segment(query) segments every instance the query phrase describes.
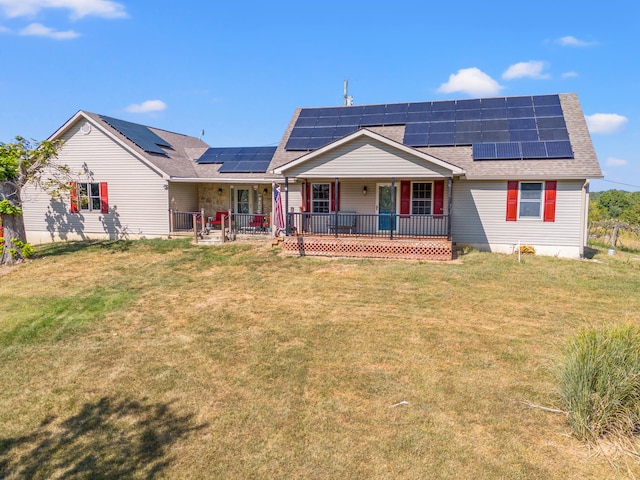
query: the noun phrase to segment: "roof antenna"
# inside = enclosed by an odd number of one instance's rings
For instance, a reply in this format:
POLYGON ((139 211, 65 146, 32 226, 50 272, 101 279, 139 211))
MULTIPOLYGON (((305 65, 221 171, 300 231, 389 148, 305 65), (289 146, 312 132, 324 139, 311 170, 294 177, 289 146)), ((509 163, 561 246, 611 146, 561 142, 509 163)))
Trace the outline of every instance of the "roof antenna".
POLYGON ((205 130, 203 129, 201 129, 200 134, 199 140, 201 140, 205 133, 205 130))
POLYGON ((349 95, 348 94, 348 78, 344 78, 344 106, 352 106, 353 104, 353 97, 349 95))

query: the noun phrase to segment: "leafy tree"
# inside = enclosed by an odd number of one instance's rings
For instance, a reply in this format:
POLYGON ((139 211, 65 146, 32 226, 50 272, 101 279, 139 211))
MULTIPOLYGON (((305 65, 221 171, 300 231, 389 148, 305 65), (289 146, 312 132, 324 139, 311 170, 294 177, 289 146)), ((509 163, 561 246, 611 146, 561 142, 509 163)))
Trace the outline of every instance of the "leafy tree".
POLYGON ((18 136, 13 143, 7 144, 0 142, 0 216, 4 230, 4 241, 0 258, 0 264, 10 264, 20 261, 29 256, 32 250, 26 238, 22 208, 22 189, 28 184, 41 188, 54 196, 59 197, 68 192, 71 178, 69 174, 69 168, 56 162, 58 149, 63 145, 61 141, 31 141, 18 136))

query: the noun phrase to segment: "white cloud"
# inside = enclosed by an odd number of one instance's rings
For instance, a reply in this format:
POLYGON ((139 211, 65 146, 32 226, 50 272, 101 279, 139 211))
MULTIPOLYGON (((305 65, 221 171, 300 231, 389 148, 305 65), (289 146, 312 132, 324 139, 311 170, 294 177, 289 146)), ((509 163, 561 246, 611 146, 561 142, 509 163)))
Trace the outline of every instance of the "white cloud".
POLYGON ((508 80, 527 77, 537 79, 549 79, 551 75, 542 73, 545 67, 545 63, 541 61, 529 61, 527 62, 520 62, 512 65, 503 73, 502 78, 508 80))
POLYGON ((558 43, 563 46, 582 47, 592 46, 598 43, 594 41, 586 41, 580 40, 575 37, 571 36, 565 36, 557 40, 558 43))
POLYGON ((461 69, 455 74, 451 74, 448 81, 440 86, 437 91, 440 93, 445 93, 462 92, 473 96, 494 95, 498 93, 503 87, 496 82, 496 81, 476 67, 461 69))
POLYGON ((578 75, 578 73, 573 71, 568 71, 570 72, 565 72, 562 74, 562 78, 570 78, 577 77, 578 75))
POLYGON ((615 157, 608 157, 606 161, 606 165, 609 166, 613 167, 624 166, 628 165, 628 161, 623 159, 613 158, 615 157))
POLYGON ((86 16, 96 16, 106 18, 122 18, 128 16, 123 4, 109 0, 0 0, 0 9, 4 11, 5 15, 11 18, 23 16, 32 16, 44 9, 67 9, 71 11, 71 18, 76 19, 82 18, 86 16))
POLYGON ((166 109, 167 105, 163 101, 159 100, 150 100, 137 104, 132 104, 125 108, 126 111, 132 113, 147 113, 151 112, 162 111, 166 109))
POLYGON ((71 30, 65 31, 56 31, 39 23, 33 23, 19 31, 20 35, 25 36, 37 36, 46 37, 58 40, 64 40, 77 38, 81 35, 76 32, 71 30))
POLYGON ((613 133, 619 130, 628 120, 626 117, 616 114, 595 113, 597 114, 585 116, 590 133, 605 134, 613 133))
POLYGON ((8 28, 1 25, 0 26, 0 34, 6 34, 11 33, 11 30, 8 28))

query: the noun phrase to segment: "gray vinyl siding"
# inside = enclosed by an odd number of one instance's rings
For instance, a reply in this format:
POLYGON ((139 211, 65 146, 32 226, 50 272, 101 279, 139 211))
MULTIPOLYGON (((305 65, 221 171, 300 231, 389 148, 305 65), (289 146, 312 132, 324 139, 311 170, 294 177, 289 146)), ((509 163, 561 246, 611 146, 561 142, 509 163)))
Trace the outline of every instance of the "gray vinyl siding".
POLYGON ((63 136, 64 144, 59 153, 58 161, 69 166, 75 180, 89 182, 107 182, 110 213, 104 214, 98 211, 82 211, 77 214, 70 213, 69 199, 62 202, 52 201, 48 194, 30 189, 25 194, 24 217, 28 236, 40 241, 81 238, 113 238, 167 235, 169 230, 168 213, 168 198, 166 182, 159 173, 145 164, 122 146, 94 126, 88 135, 81 134, 79 127, 85 120, 81 119, 63 136))
POLYGON ((324 178, 361 178, 410 177, 429 178, 450 176, 450 171, 383 143, 367 138, 360 138, 335 148, 292 169, 287 171, 286 175, 291 177, 324 178))
POLYGON ((198 198, 198 184, 192 183, 169 183, 169 200, 170 208, 176 211, 187 212, 199 211, 198 198))
POLYGON ((583 206, 582 193, 583 181, 557 181, 557 188, 555 222, 545 222, 541 220, 528 220, 506 221, 507 181, 468 181, 456 179, 453 184, 452 227, 453 240, 460 243, 513 245, 517 243, 553 247, 574 247, 581 248, 581 237, 583 206))

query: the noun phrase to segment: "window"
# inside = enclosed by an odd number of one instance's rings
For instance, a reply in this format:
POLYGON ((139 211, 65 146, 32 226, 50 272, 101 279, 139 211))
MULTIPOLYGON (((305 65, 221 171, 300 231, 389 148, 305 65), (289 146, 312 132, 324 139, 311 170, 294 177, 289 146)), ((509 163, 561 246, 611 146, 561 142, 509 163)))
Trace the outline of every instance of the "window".
POLYGON ((101 211, 100 192, 100 185, 97 183, 77 183, 78 195, 78 204, 80 210, 89 211, 101 211))
POLYGON ((317 213, 330 213, 330 186, 327 182, 326 184, 312 184, 311 194, 312 212, 317 213))
POLYGON ((542 182, 520 182, 520 189, 519 218, 523 218, 540 219, 542 211, 543 190, 543 186, 542 182))
POLYGON ((432 182, 424 183, 416 183, 418 182, 412 184, 412 190, 411 213, 414 214, 424 214, 428 215, 431 214, 432 208, 432 182))
POLYGON ((508 181, 507 186, 506 221, 516 221, 520 219, 527 220, 542 220, 545 222, 555 222, 556 210, 557 186, 557 181, 552 180, 541 182, 530 182, 508 181))
POLYGON ((249 208, 250 203, 249 196, 249 189, 237 189, 237 196, 236 213, 246 214, 250 213, 249 208))
POLYGON ((92 182, 78 182, 71 185, 71 213, 78 213, 79 211, 109 213, 107 182, 94 183, 92 182))

